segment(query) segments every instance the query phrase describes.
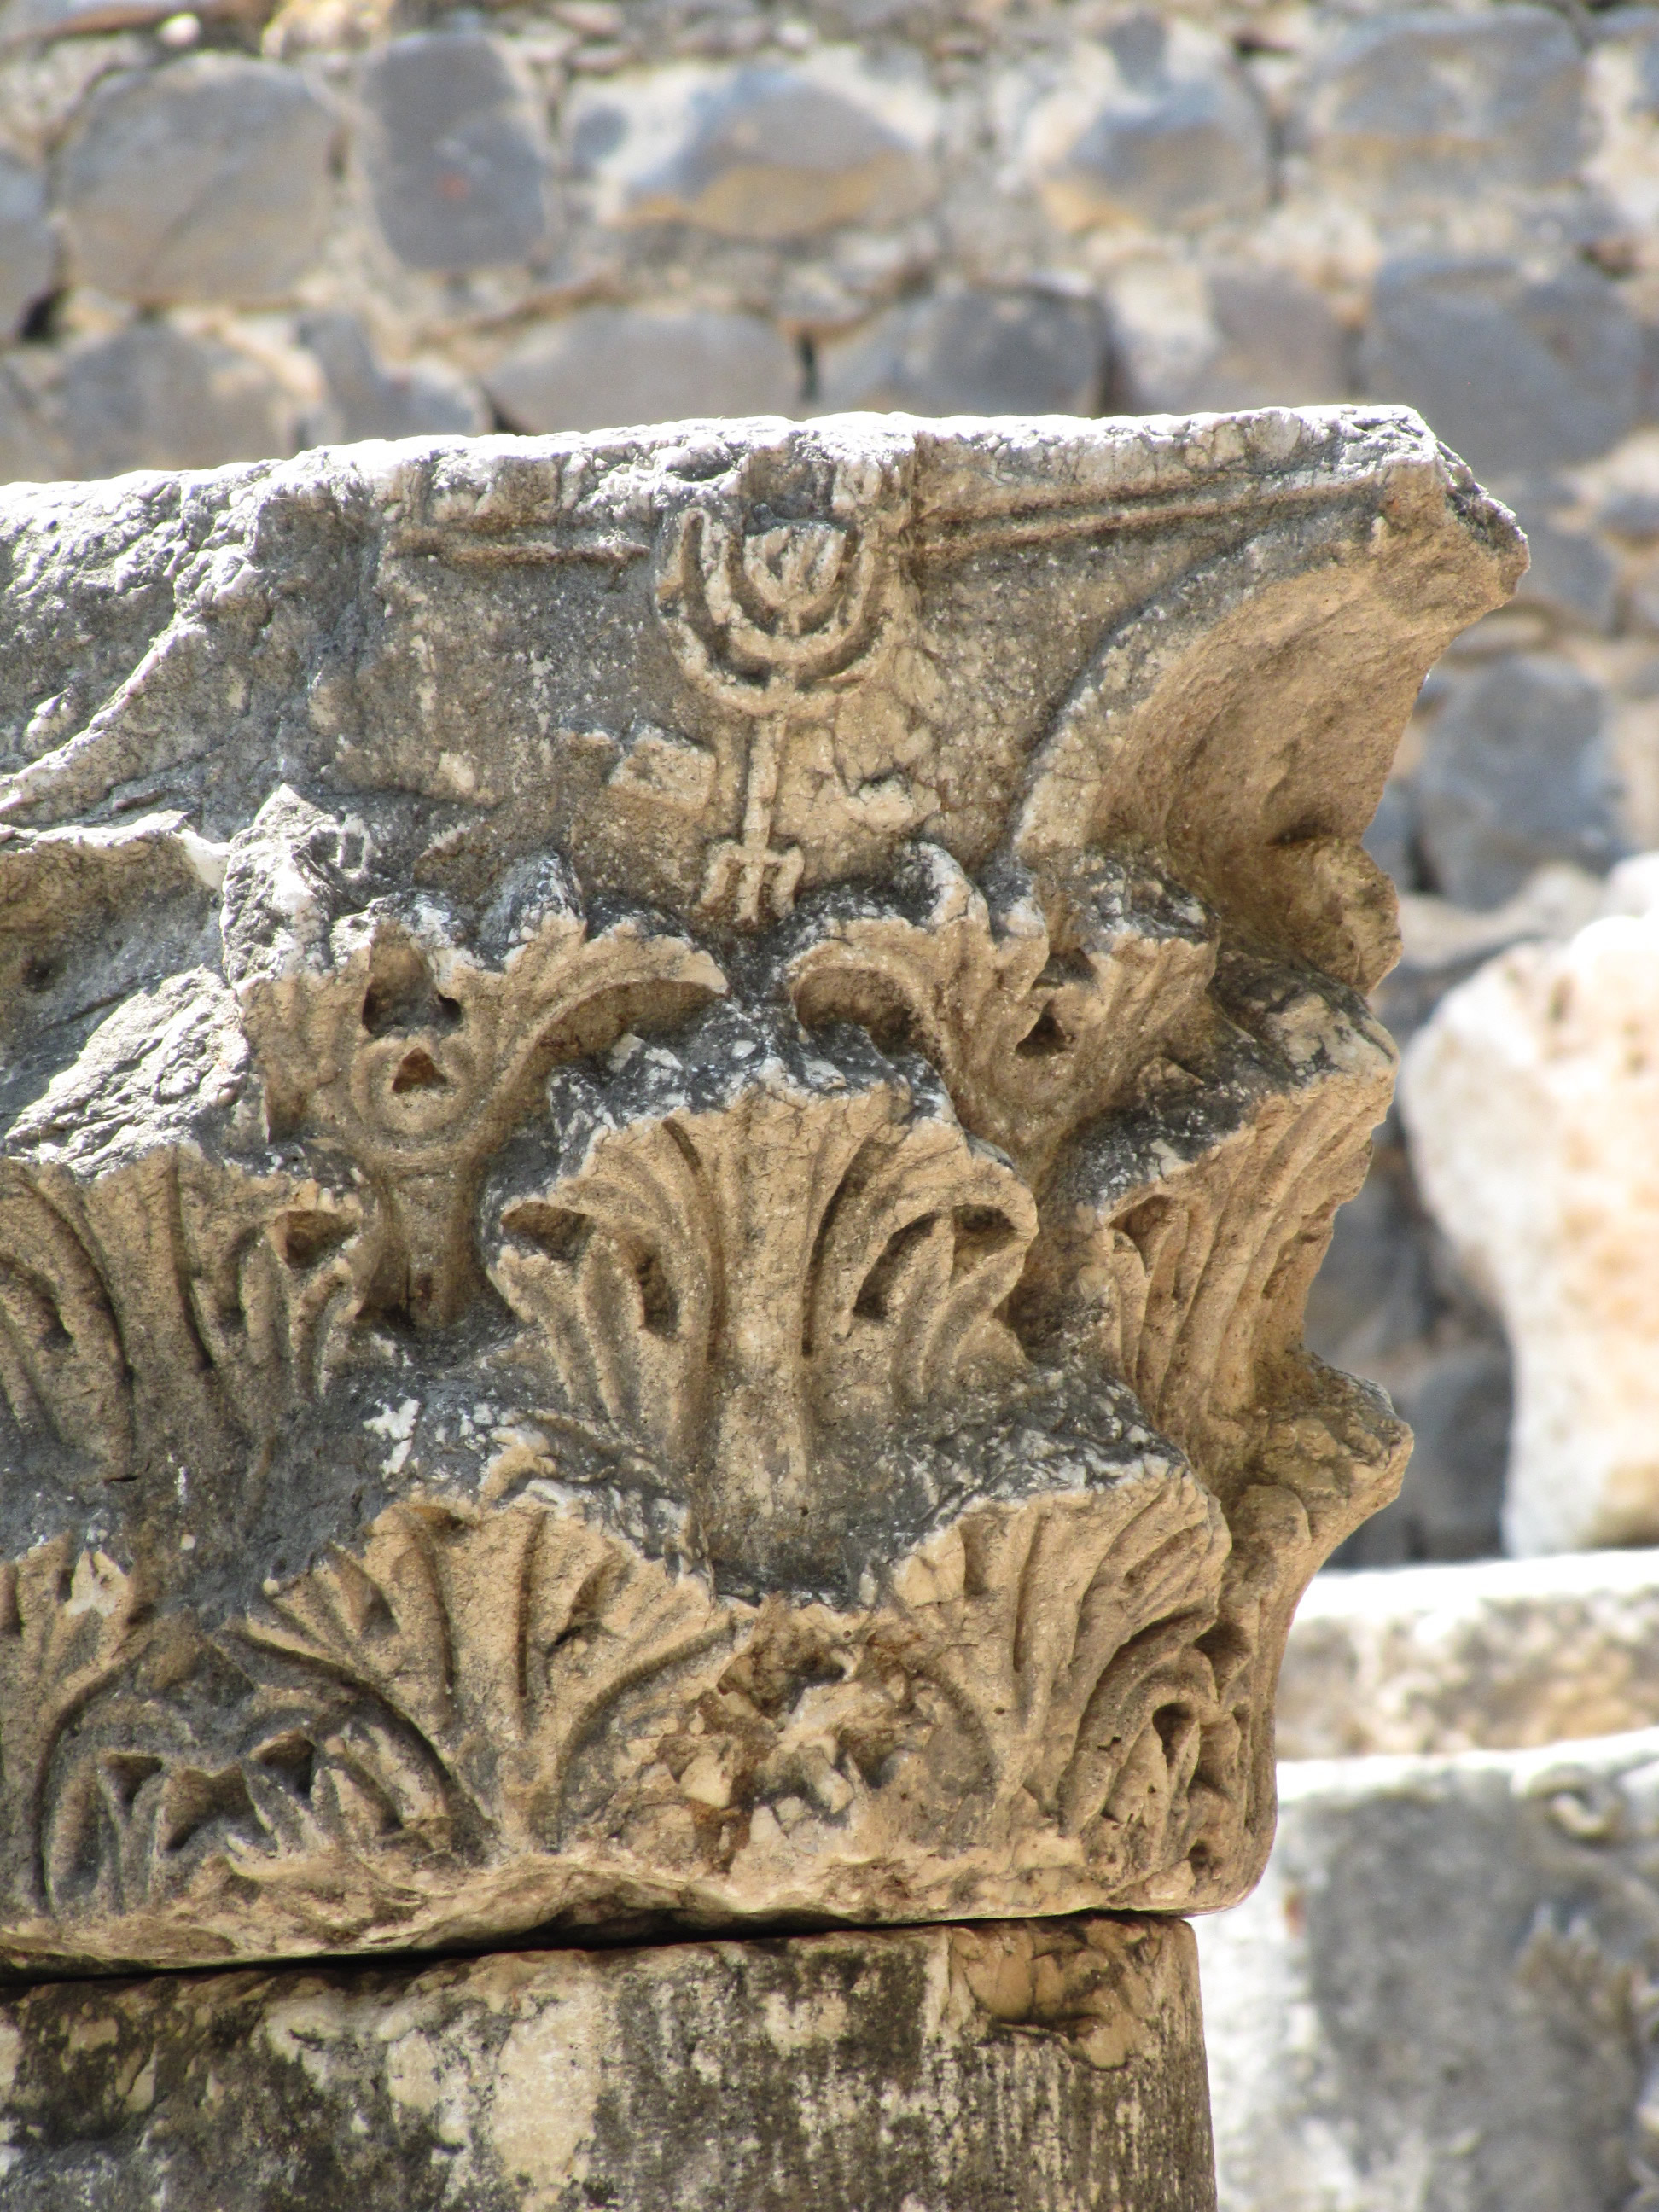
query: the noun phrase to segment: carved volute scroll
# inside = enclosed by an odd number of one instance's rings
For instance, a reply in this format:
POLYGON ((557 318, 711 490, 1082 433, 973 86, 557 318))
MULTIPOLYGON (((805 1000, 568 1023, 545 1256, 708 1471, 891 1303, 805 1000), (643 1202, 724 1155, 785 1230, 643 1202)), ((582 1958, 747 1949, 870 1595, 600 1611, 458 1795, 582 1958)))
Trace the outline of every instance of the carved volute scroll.
MULTIPOLYGON (((1358 844, 1421 671, 1516 575, 1514 526, 1407 414, 1338 409, 1165 425, 702 424, 620 436, 365 447, 198 483, 173 555, 174 610, 80 732, 0 780, 0 972, 22 981, 0 1012, 0 1956, 19 1962, 167 1963, 501 1940, 520 1930, 1207 1908, 1249 1886, 1272 1838, 1273 1674, 1306 1576, 1396 1482, 1408 1439, 1380 1397, 1302 1351, 1305 1289, 1390 1092, 1393 1051, 1358 994, 1386 958, 1391 916, 1358 844)), ((12 539, 78 529, 76 499, 19 488, 0 503, 12 539)), ((0 729, 63 684, 29 649, 0 661, 0 729)))

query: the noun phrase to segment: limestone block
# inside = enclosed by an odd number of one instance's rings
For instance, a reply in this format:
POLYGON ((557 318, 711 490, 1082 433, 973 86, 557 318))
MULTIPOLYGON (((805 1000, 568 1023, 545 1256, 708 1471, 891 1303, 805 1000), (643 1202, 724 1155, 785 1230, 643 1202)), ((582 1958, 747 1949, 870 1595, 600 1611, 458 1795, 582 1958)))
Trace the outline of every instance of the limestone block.
POLYGON ((1428 724, 1414 787, 1417 841, 1437 890, 1460 907, 1495 908, 1518 892, 1538 868, 1549 861, 1569 861, 1592 871, 1604 871, 1618 854, 1617 788, 1606 741, 1607 698, 1601 684, 1555 656, 1526 653, 1504 656, 1462 682, 1428 724))
POLYGON ((1096 2212, 1103 2206, 1214 2212, 1212 2168, 1194 1938, 1182 1922, 1097 1918, 589 1952, 519 1953, 401 1971, 237 1972, 162 1981, 67 1983, 0 1999, 0 2185, 10 2212, 134 2211, 161 2193, 175 2212, 265 2212, 275 2205, 360 2205, 364 2212, 556 2212, 599 2203, 624 2212, 902 2212, 919 2205, 1018 2205, 1027 2212, 1096 2212))
POLYGON ((54 196, 63 212, 73 274, 108 294, 146 303, 221 300, 257 304, 286 295, 318 252, 331 214, 339 124, 330 108, 295 70, 216 52, 191 56, 149 74, 114 76, 94 91, 56 165, 54 196))
POLYGON ((51 290, 57 261, 57 248, 46 213, 45 180, 40 169, 0 153, 0 333, 9 337, 17 327, 33 303, 51 290))
POLYGON ((755 64, 722 70, 697 65, 658 70, 642 81, 610 82, 573 102, 567 124, 574 159, 598 186, 598 204, 605 219, 629 223, 688 222, 732 240, 780 240, 811 237, 842 225, 890 225, 926 208, 934 194, 935 105, 925 85, 908 76, 881 76, 866 66, 854 50, 830 47, 799 65, 755 64))
POLYGON ((484 380, 490 397, 504 418, 527 433, 589 429, 618 420, 647 422, 699 416, 786 414, 795 411, 801 387, 801 366, 792 345, 775 326, 754 315, 714 311, 597 307, 578 311, 525 337, 497 362, 484 380))
POLYGON ((419 33, 394 40, 367 64, 360 88, 368 124, 364 151, 379 225, 393 252, 409 268, 460 271, 525 260, 546 241, 550 218, 548 162, 542 117, 498 40, 481 31, 457 28, 419 33))
POLYGON ((1068 58, 1054 88, 1033 104, 1021 134, 1023 159, 1050 216, 1068 232, 1124 222, 1183 228, 1255 213, 1267 202, 1273 178, 1267 120, 1255 95, 1218 40, 1183 20, 1167 23, 1147 12, 1134 15, 1068 58))
POLYGON ((1282 1768, 1279 1836, 1264 1882, 1251 1900, 1198 1929, 1222 2212, 1638 2212, 1655 2159, 1654 1883, 1659 1874, 1659 1730, 1576 1745, 1429 1759, 1313 1760, 1282 1768))
POLYGON ((1552 9, 1516 4, 1467 15, 1427 9, 1373 16, 1340 35, 1310 75, 1299 115, 1299 131, 1325 187, 1399 201, 1555 185, 1571 178, 1590 146, 1583 54, 1571 25, 1552 9))
POLYGON ((1642 353, 1641 331, 1614 284, 1583 263, 1534 282, 1507 261, 1458 262, 1408 258, 1384 266, 1375 285, 1372 318, 1361 346, 1360 367, 1366 390, 1420 407, 1444 437, 1475 456, 1475 465, 1496 474, 1534 475, 1602 453, 1633 428, 1638 415, 1642 353))
POLYGON ((1559 1741, 1617 1734, 1659 1725, 1659 1554, 1638 1550, 1325 1573, 1314 1578, 1292 1623, 1279 1689, 1278 1745, 1281 1759, 1535 1747, 1559 1741))
POLYGON ((290 453, 299 442, 299 415, 295 395, 264 361, 241 347, 157 322, 142 322, 73 350, 64 362, 54 395, 56 427, 73 461, 70 473, 92 477, 117 475, 134 468, 211 467, 225 461, 290 453))
POLYGON ((1390 1091, 1393 1050, 1362 997, 1395 953, 1392 888, 1358 845, 1426 665, 1516 578, 1514 526, 1409 414, 1338 409, 1134 423, 836 417, 337 449, 198 478, 9 493, 0 701, 5 1146, 0 1173, 0 1947, 12 1960, 187 1963, 495 1940, 532 1927, 732 1926, 813 1912, 868 1923, 1221 1905, 1250 1884, 1273 1829, 1272 1689, 1285 1630, 1307 1576, 1397 1482, 1407 1440, 1380 1396, 1304 1355, 1302 1300, 1390 1091))
POLYGON ((1100 312, 1092 299, 1034 290, 963 291, 901 305, 853 338, 819 349, 819 405, 825 410, 898 409, 921 415, 1099 412, 1105 364, 1100 312))
POLYGON ((1659 886, 1650 859, 1616 871, 1608 895, 1614 909, 1561 945, 1521 945, 1498 957, 1445 1000, 1411 1045, 1402 1105, 1425 1199, 1465 1264, 1500 1308, 1515 1354, 1516 1398, 1504 1517, 1508 1548, 1522 1554, 1652 1540, 1659 1532, 1659 1389, 1652 1354, 1659 1193, 1650 1139, 1659 1077, 1659 886))
POLYGON ((477 388, 441 363, 422 363, 409 368, 390 369, 378 360, 358 319, 346 312, 336 311, 302 317, 297 334, 321 366, 334 422, 330 428, 345 441, 404 437, 425 432, 475 433, 487 427, 488 410, 477 388))
POLYGON ((1139 411, 1176 412, 1334 400, 1342 398, 1351 384, 1346 337, 1328 302, 1309 285, 1285 271, 1235 264, 1206 268, 1191 263, 1152 259, 1127 264, 1106 287, 1115 374, 1124 403, 1139 411))

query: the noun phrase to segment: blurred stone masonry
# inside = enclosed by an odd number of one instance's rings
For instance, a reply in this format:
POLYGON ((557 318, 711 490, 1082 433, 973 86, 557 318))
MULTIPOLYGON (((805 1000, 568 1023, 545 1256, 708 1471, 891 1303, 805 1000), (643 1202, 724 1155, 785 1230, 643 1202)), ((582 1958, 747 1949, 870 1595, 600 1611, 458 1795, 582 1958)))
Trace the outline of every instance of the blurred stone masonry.
MULTIPOLYGON (((1659 9, 1498 4, 1414 10, 1268 3, 1144 10, 1098 0, 835 0, 795 11, 738 0, 588 0, 478 11, 368 0, 223 0, 185 14, 167 0, 9 0, 0 26, 0 477, 55 478, 288 454, 315 441, 499 427, 535 433, 714 413, 1189 410, 1367 396, 1414 404, 1523 520, 1534 558, 1518 603, 1479 627, 1430 679, 1370 843, 1407 895, 1406 959, 1378 1003, 1402 1040, 1480 957, 1589 914, 1595 878, 1624 852, 1659 845, 1659 9)), ((1358 1539, 1353 1559, 1465 1556, 1497 1548, 1510 1380, 1503 1328, 1429 1225, 1394 1122, 1364 1200, 1345 1218, 1310 1322, 1318 1349, 1387 1384, 1420 1437, 1401 1500, 1358 1539)))

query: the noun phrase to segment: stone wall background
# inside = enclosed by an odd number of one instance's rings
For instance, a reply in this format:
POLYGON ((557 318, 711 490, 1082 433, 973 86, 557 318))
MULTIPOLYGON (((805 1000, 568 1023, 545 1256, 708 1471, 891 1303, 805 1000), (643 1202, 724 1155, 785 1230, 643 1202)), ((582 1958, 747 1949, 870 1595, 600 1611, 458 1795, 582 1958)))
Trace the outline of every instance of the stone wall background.
MULTIPOLYGON (((0 477, 44 479, 288 453, 314 442, 497 427, 534 433, 708 412, 1182 410, 1370 396, 1415 404, 1522 517, 1534 556, 1518 603, 1478 627, 1429 681, 1371 842, 1405 891, 1407 961, 1382 992, 1382 1012, 1404 1040, 1450 984, 1517 936, 1565 931, 1595 910, 1595 881, 1621 854, 1659 843, 1659 9, 1501 3, 1413 9, 1276 3, 1137 13, 1094 0, 837 0, 797 9, 732 0, 576 0, 483 11, 373 0, 236 0, 185 15, 156 0, 7 0, 0 39, 0 477)), ((1454 1267, 1419 1200, 1402 1137, 1389 1125, 1367 1191, 1344 1218, 1310 1316, 1316 1349, 1389 1385, 1419 1437, 1403 1499, 1353 1540, 1349 1563, 1496 1550, 1510 1384, 1502 1329, 1454 1267)), ((69 699, 37 718, 42 752, 76 717, 69 699)))

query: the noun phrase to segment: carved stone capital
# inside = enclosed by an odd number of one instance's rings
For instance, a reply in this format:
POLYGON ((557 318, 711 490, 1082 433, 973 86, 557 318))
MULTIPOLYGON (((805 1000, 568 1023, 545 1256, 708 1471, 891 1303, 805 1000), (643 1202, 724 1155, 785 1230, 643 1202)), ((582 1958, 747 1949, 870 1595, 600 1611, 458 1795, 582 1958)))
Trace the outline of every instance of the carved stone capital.
POLYGON ((0 809, 0 1955, 17 1963, 173 1965, 472 1942, 543 1926, 606 1930, 1209 1908, 1249 1887, 1272 1837, 1273 1681, 1291 1611, 1313 1568, 1396 1484, 1408 1440, 1381 1397, 1301 1349, 1303 1297, 1391 1091, 1394 1051, 1362 996, 1394 957, 1392 891, 1359 844, 1421 675, 1451 636, 1510 589, 1522 558, 1513 523, 1405 411, 1335 409, 1172 423, 921 425, 891 417, 368 447, 184 479, 6 492, 0 809), (85 724, 33 759, 23 738, 75 660, 85 724), (118 558, 169 580, 118 617, 97 577, 118 558))

